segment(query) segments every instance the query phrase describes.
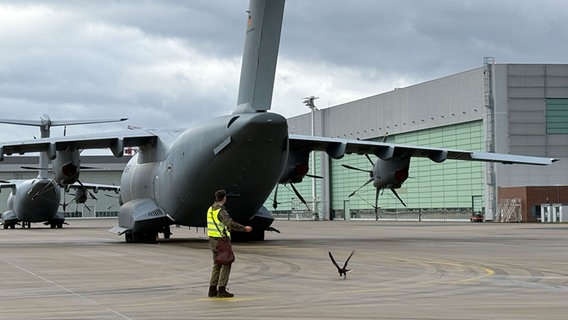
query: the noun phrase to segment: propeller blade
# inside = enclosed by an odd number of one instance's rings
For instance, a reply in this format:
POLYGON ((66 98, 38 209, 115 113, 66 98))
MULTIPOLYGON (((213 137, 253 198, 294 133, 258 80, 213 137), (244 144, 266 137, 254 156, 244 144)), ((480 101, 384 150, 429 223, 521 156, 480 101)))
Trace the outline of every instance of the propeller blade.
POLYGON ((367 181, 361 186, 350 194, 348 197, 350 197, 354 195, 355 195, 355 193, 373 181, 373 178, 372 178, 367 181))
POLYGON ((89 170, 94 170, 96 169, 101 170, 105 168, 100 167, 84 166, 80 166, 80 169, 89 170))
MULTIPOLYGON (((65 195, 63 196, 64 200, 63 203, 61 205, 63 209, 63 211, 65 211, 68 205, 69 205, 74 202, 75 202, 75 198, 72 198, 70 202, 66 203, 65 200, 66 200, 66 196, 65 195)), ((70 194, 68 189, 65 189, 65 192, 68 194, 70 194)))
POLYGON ((98 200, 90 190, 84 186, 82 182, 79 180, 76 181, 82 186, 80 187, 83 187, 85 189, 92 198, 92 199, 97 200, 98 200))
POLYGON ((394 188, 391 188, 391 190, 393 193, 401 203, 405 208, 406 206, 406 204, 404 202, 400 197, 394 188))
POLYGON ((290 185, 292 188, 294 192, 300 201, 305 205, 308 210, 309 212, 310 210, 310 209, 305 200, 298 191, 295 187, 294 184, 291 183, 290 185))
POLYGON ((368 170, 366 170, 350 166, 351 165, 342 164, 342 166, 348 169, 359 171, 367 173, 372 173, 372 171, 368 170))
MULTIPOLYGON (((56 187, 59 187, 54 183, 53 179, 52 181, 45 185, 42 189, 37 191, 31 198, 32 200, 36 198, 38 196, 42 195, 43 193, 53 189, 56 187)), ((31 190, 30 191, 31 193, 31 190)))
POLYGON ((376 190, 375 197, 375 206, 374 204, 375 214, 378 221, 378 215, 377 217, 378 211, 378 200, 380 189, 377 188, 376 190))
POLYGON ((22 169, 29 170, 51 170, 51 168, 45 168, 29 166, 21 166, 22 169))
POLYGON ((279 183, 278 185, 277 183, 274 196, 273 205, 272 205, 274 209, 276 209, 278 204, 277 201, 277 195, 279 183))
POLYGON ((371 166, 374 166, 374 162, 373 162, 368 154, 365 154, 366 157, 371 164, 371 166))

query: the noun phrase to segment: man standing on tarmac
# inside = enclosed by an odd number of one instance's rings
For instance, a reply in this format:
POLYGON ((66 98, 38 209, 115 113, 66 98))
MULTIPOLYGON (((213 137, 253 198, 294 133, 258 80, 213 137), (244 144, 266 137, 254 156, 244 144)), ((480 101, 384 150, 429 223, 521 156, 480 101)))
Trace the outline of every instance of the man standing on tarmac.
MULTIPOLYGON (((207 216, 208 234, 210 247, 214 257, 216 253, 217 241, 225 235, 230 238, 230 234, 229 230, 248 232, 252 231, 252 226, 244 226, 233 221, 230 217, 224 205, 227 200, 225 190, 219 190, 215 192, 215 201, 212 206, 208 209, 207 216)), ((231 265, 221 265, 213 262, 213 266, 210 279, 208 297, 212 297, 229 298, 235 295, 230 293, 225 289, 228 282, 231 268, 231 265)))

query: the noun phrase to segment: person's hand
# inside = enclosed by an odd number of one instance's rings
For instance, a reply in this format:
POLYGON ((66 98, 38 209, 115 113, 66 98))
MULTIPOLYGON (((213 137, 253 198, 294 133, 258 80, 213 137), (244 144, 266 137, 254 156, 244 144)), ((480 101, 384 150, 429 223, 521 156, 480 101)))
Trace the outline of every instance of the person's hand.
POLYGON ((247 232, 251 232, 252 231, 252 227, 250 226, 245 226, 245 231, 247 232))

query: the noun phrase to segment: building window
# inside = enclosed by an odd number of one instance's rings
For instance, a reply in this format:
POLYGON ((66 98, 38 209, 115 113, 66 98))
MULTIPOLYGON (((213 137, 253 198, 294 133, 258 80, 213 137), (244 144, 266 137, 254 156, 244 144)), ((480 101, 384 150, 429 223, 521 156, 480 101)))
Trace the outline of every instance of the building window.
POLYGON ((546 130, 547 134, 568 134, 568 99, 546 99, 546 130))

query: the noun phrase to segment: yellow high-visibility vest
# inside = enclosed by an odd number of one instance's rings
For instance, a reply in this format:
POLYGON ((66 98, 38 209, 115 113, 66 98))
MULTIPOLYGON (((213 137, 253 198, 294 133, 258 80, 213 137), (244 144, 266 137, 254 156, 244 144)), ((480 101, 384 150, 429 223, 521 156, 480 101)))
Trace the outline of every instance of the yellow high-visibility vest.
POLYGON ((218 208, 214 210, 212 206, 208 210, 207 215, 208 237, 214 237, 219 238, 223 237, 222 231, 225 230, 226 236, 230 237, 230 232, 228 228, 218 219, 218 214, 222 208, 218 208))

